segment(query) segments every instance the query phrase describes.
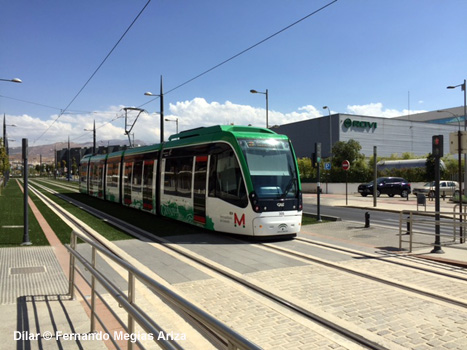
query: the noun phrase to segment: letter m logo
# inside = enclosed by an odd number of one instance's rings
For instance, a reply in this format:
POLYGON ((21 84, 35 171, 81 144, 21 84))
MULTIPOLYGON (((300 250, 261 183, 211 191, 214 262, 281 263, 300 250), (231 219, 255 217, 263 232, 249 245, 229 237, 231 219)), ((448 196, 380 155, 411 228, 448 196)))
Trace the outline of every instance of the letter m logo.
POLYGON ((245 227, 245 214, 242 214, 241 218, 239 219, 236 213, 234 213, 234 225, 235 227, 240 226, 245 227))

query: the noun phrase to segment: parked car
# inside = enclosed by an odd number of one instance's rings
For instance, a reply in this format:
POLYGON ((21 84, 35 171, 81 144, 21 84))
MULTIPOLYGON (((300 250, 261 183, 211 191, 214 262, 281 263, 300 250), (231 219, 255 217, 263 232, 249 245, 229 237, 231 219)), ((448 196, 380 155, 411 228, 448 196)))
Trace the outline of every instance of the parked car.
MULTIPOLYGON (((411 192, 411 186, 405 179, 398 177, 382 177, 377 179, 377 187, 376 194, 378 198, 382 194, 386 194, 390 197, 394 197, 394 195, 399 195, 404 198, 408 196, 411 192)), ((373 181, 365 184, 360 184, 358 187, 358 191, 364 198, 368 195, 373 195, 373 181)))
MULTIPOLYGON (((459 186, 458 182, 454 181, 440 180, 440 196, 454 196, 459 195, 459 186)), ((431 198, 435 198, 435 181, 431 182, 428 182, 421 187, 414 188, 413 193, 416 195, 422 194, 431 198)))

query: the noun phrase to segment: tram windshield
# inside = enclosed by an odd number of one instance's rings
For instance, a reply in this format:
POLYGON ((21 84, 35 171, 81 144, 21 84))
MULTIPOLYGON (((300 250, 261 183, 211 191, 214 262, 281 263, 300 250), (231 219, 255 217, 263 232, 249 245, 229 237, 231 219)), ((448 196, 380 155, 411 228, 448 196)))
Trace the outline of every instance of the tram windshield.
POLYGON ((268 139, 239 139, 240 146, 247 161, 255 192, 259 198, 292 198, 297 196, 298 186, 296 169, 292 152, 288 140, 268 139))

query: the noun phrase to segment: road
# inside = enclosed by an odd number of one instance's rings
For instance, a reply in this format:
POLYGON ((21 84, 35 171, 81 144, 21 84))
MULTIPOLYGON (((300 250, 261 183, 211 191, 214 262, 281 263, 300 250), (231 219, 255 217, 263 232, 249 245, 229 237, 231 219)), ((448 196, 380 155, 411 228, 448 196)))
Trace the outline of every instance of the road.
MULTIPOLYGON (((369 211, 371 222, 376 224, 393 226, 395 227, 399 225, 399 213, 390 212, 388 211, 374 210, 366 208, 360 208, 346 207, 336 206, 320 205, 320 211, 321 215, 331 216, 340 218, 343 220, 359 221, 364 222, 365 220, 365 213, 369 211)), ((313 204, 304 204, 304 212, 309 213, 317 213, 317 205, 313 204)))

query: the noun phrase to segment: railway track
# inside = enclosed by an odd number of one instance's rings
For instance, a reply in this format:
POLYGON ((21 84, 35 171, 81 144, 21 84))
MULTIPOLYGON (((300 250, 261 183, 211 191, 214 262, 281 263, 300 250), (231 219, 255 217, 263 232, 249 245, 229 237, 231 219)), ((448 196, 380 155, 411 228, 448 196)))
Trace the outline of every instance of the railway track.
MULTIPOLYGON (((351 317, 341 317, 337 311, 330 312, 324 311, 325 305, 316 305, 310 296, 302 297, 304 287, 297 280, 303 272, 317 271, 321 274, 329 274, 335 276, 346 276, 341 283, 352 283, 352 279, 359 279, 358 285, 371 285, 368 289, 374 292, 383 288, 393 294, 399 294, 414 301, 432 304, 452 309, 452 314, 464 310, 463 319, 467 319, 467 315, 465 311, 467 305, 466 300, 455 295, 446 295, 427 288, 423 288, 415 284, 411 285, 395 279, 377 275, 357 268, 318 259, 310 254, 302 253, 272 243, 251 246, 253 250, 263 251, 267 250, 285 256, 301 261, 303 265, 288 268, 289 276, 278 283, 274 282, 274 273, 261 271, 257 273, 240 273, 234 269, 224 266, 219 262, 191 249, 187 249, 187 244, 179 244, 160 238, 102 212, 99 212, 78 202, 76 204, 95 215, 141 240, 150 240, 158 242, 157 248, 190 263, 227 284, 226 280, 235 281, 235 289, 247 295, 252 291, 256 294, 255 301, 260 294, 260 300, 278 313, 294 313, 301 316, 300 326, 307 325, 311 322, 319 324, 322 328, 315 332, 325 334, 332 340, 338 333, 340 341, 336 342, 349 348, 354 346, 375 349, 391 349, 412 347, 408 344, 403 344, 386 334, 393 335, 391 331, 384 332, 381 328, 380 322, 375 322, 375 326, 369 327, 355 324, 351 317), (298 294, 293 294, 287 284, 297 287, 298 294), (343 341, 345 337, 349 342, 343 341)), ((378 257, 366 255, 353 251, 346 251, 345 254, 366 259, 372 263, 378 257)), ((455 282, 459 284, 459 288, 465 290, 466 282, 462 277, 457 276, 455 282)), ((428 275, 436 272, 420 269, 416 272, 429 279, 428 275)), ((297 239, 293 244, 308 245, 314 243, 302 239, 297 239)), ((461 338, 458 345, 455 341, 452 348, 461 348, 466 345, 461 338)), ((240 241, 230 238, 226 238, 232 247, 240 241)), ((414 269, 414 266, 402 266, 398 264, 397 269, 414 269)), ((382 262, 380 258, 378 263, 393 267, 395 263, 382 262)), ((450 281, 455 277, 447 274, 442 277, 450 281)), ((41 184, 42 191, 54 192, 41 184)), ((366 316, 362 309, 361 318, 374 316, 366 316)), ((334 289, 346 288, 343 284, 334 289)), ((370 308, 369 312, 374 314, 375 310, 370 308)), ((395 316, 391 324, 398 321, 395 316)), ((328 246, 324 249, 336 249, 328 246)), ((67 197, 67 201, 75 202, 67 197)), ((305 286, 311 281, 306 281, 305 286)))

